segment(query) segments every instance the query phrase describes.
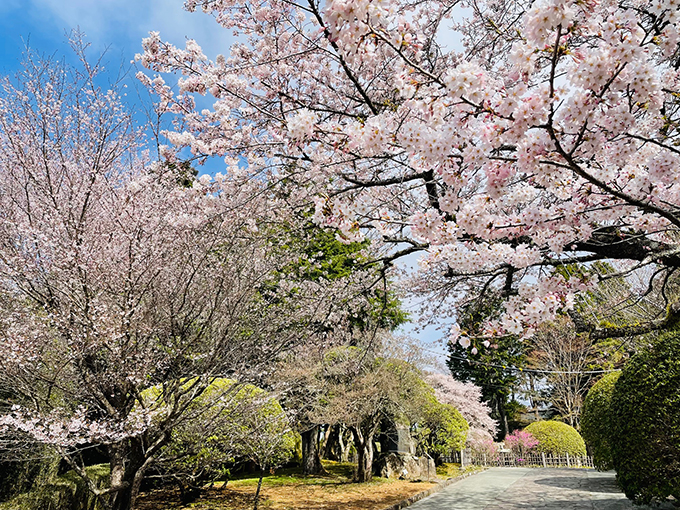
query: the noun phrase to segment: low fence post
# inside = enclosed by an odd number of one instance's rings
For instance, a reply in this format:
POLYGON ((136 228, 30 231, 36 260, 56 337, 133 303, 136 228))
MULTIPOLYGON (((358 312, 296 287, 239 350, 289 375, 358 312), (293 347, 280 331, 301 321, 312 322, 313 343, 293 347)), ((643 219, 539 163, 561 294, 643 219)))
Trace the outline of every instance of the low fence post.
POLYGON ((571 467, 570 462, 570 457, 568 453, 566 453, 566 459, 567 467, 569 468, 571 467))
POLYGON ((461 468, 464 468, 465 466, 465 450, 463 449, 462 448, 460 452, 461 464, 461 468))
POLYGON ((541 452, 542 462, 544 468, 548 467, 547 466, 545 453, 543 452, 541 452))

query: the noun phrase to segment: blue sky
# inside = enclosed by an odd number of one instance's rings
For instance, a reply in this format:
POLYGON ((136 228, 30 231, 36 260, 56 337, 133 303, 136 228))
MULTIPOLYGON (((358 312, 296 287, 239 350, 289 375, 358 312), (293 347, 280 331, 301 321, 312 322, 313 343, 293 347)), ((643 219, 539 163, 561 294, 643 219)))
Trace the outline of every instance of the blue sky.
POLYGON ((199 12, 189 13, 182 9, 183 0, 0 0, 0 73, 4 75, 16 69, 26 43, 37 51, 47 53, 68 54, 65 33, 77 27, 86 34, 88 40, 92 45, 93 54, 97 54, 108 47, 107 60, 110 68, 117 70, 121 62, 129 63, 141 49, 141 40, 152 30, 161 32, 163 39, 182 46, 186 38, 194 38, 203 46, 207 55, 211 56, 221 52, 226 53, 232 39, 230 33, 217 25, 211 16, 199 12))
MULTIPOLYGON (((122 66, 131 70, 127 78, 128 83, 139 87, 140 94, 132 93, 127 94, 130 110, 137 112, 140 123, 146 119, 138 105, 140 96, 144 102, 151 100, 139 85, 134 75, 136 70, 129 65, 136 54, 142 52, 141 41, 151 31, 158 31, 163 39, 182 47, 187 39, 196 39, 210 58, 220 53, 227 53, 233 38, 230 32, 219 26, 211 16, 201 12, 189 13, 183 9, 183 0, 0 0, 0 75, 12 75, 18 69, 27 44, 33 51, 69 61, 76 59, 68 45, 67 33, 77 28, 86 35, 85 41, 91 44, 88 54, 92 61, 105 51, 104 61, 106 72, 111 76, 111 81, 115 80, 122 66)), ((210 161, 208 165, 200 168, 202 172, 215 172, 223 169, 219 161, 210 161)))

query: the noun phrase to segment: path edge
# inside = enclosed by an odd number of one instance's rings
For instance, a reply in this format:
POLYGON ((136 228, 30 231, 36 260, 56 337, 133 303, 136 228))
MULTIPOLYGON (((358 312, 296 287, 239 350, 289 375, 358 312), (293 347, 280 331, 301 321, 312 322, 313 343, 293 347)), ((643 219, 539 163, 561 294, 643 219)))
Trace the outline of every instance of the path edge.
POLYGON ((446 479, 446 480, 439 482, 433 487, 409 497, 401 501, 382 509, 383 510, 400 510, 409 506, 427 497, 443 490, 454 483, 487 470, 485 469, 479 470, 473 472, 465 473, 456 477, 446 479))

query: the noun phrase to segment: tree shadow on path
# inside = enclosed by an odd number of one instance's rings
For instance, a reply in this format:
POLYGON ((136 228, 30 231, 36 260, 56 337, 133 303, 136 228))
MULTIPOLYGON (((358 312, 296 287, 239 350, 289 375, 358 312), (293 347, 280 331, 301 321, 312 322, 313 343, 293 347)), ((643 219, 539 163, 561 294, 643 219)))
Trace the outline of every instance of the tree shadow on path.
POLYGON ((558 477, 549 477, 537 479, 533 483, 559 488, 577 490, 595 493, 604 493, 619 494, 621 491, 613 478, 589 478, 574 476, 560 476, 558 477))

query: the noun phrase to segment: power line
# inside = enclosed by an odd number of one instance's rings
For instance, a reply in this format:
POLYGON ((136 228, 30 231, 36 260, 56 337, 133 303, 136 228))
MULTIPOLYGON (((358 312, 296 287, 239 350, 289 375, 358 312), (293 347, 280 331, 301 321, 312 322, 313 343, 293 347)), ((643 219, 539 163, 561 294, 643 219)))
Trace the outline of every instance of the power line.
MULTIPOLYGON (((470 364, 482 365, 491 368, 497 368, 525 373, 538 373, 561 374, 598 374, 609 373, 619 371, 618 369, 581 371, 562 371, 556 370, 534 369, 523 368, 505 365, 500 365, 487 363, 458 356, 449 353, 450 358, 466 361, 470 364)), ((422 349, 433 354, 442 354, 425 348, 422 349)))

